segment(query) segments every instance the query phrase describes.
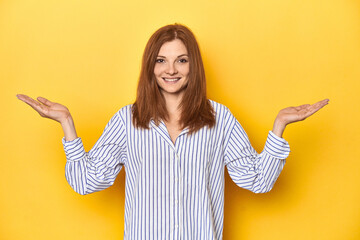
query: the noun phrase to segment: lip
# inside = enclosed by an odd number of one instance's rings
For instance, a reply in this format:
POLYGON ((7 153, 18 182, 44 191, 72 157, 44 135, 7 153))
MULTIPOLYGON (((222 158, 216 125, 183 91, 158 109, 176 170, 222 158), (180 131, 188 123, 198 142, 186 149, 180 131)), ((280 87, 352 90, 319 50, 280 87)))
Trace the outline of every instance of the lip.
POLYGON ((180 77, 169 77, 171 78, 168 77, 164 78, 166 77, 162 77, 163 80, 168 83, 173 83, 177 82, 182 78, 180 77))

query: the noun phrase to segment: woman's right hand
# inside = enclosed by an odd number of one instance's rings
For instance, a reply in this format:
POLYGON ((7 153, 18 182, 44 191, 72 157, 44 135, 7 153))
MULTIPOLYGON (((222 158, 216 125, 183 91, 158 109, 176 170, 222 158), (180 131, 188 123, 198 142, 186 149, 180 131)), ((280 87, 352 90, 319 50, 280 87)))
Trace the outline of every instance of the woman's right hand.
POLYGON ((29 105, 40 114, 40 116, 54 120, 60 122, 58 123, 62 123, 64 122, 71 117, 70 113, 67 107, 61 104, 52 102, 42 97, 38 97, 37 101, 31 98, 26 95, 20 94, 18 94, 17 97, 20 100, 28 104, 29 105))
POLYGON ((40 114, 40 116, 54 120, 61 123, 64 132, 65 138, 68 141, 74 140, 77 136, 75 128, 71 114, 67 107, 61 104, 52 102, 42 97, 38 97, 37 101, 31 98, 26 95, 21 94, 17 94, 17 98, 22 101, 29 105, 40 114))

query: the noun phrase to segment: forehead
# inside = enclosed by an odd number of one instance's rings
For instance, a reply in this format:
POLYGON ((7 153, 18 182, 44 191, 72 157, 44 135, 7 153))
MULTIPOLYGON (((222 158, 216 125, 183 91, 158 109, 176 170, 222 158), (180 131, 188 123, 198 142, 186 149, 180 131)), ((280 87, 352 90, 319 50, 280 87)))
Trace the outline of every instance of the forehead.
POLYGON ((170 56, 174 55, 177 56, 188 53, 186 47, 182 41, 178 39, 173 40, 168 42, 165 42, 161 47, 158 55, 165 56, 170 56))

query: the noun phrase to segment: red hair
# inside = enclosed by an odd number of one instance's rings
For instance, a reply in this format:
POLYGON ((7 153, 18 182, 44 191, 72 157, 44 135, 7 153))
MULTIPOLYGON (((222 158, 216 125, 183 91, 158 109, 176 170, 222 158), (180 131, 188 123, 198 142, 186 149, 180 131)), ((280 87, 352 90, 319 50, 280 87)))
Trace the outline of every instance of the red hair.
POLYGON ((188 52, 190 68, 187 87, 184 90, 183 98, 180 107, 181 111, 180 124, 182 128, 189 127, 189 133, 195 132, 204 126, 213 127, 215 124, 215 113, 209 101, 206 96, 206 81, 204 68, 198 44, 194 35, 186 26, 178 24, 174 24, 165 26, 157 30, 150 38, 145 48, 142 61, 141 71, 138 84, 136 100, 132 107, 133 117, 133 124, 137 127, 148 129, 150 120, 153 119, 157 125, 163 120, 167 120, 169 116, 167 110, 165 100, 157 84, 154 74, 154 69, 158 53, 161 47, 164 43, 178 39, 182 41, 186 47, 188 52))

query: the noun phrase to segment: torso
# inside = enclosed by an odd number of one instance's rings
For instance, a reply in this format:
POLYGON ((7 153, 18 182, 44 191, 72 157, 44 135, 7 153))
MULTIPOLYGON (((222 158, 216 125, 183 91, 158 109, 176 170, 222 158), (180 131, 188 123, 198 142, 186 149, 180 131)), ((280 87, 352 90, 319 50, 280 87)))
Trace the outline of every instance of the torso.
POLYGON ((203 127, 193 134, 189 134, 173 119, 179 119, 172 115, 168 116, 170 121, 162 120, 157 126, 153 120, 149 122, 149 129, 136 128, 132 123, 132 112, 130 106, 119 113, 119 121, 118 125, 123 134, 115 137, 121 144, 120 152, 123 153, 124 163, 126 170, 125 230, 124 239, 141 239, 141 234, 146 232, 158 239, 160 235, 170 239, 174 239, 181 235, 191 239, 221 239, 223 220, 225 150, 224 146, 225 140, 229 138, 233 123, 231 116, 222 105, 214 103, 216 114, 216 124, 213 128, 203 127), (177 220, 181 227, 174 231, 170 221, 174 226, 177 220), (151 223, 147 223, 149 214, 145 213, 150 213, 151 223), (190 228, 188 223, 192 223, 190 228), (178 201, 178 205, 174 202, 178 201))

